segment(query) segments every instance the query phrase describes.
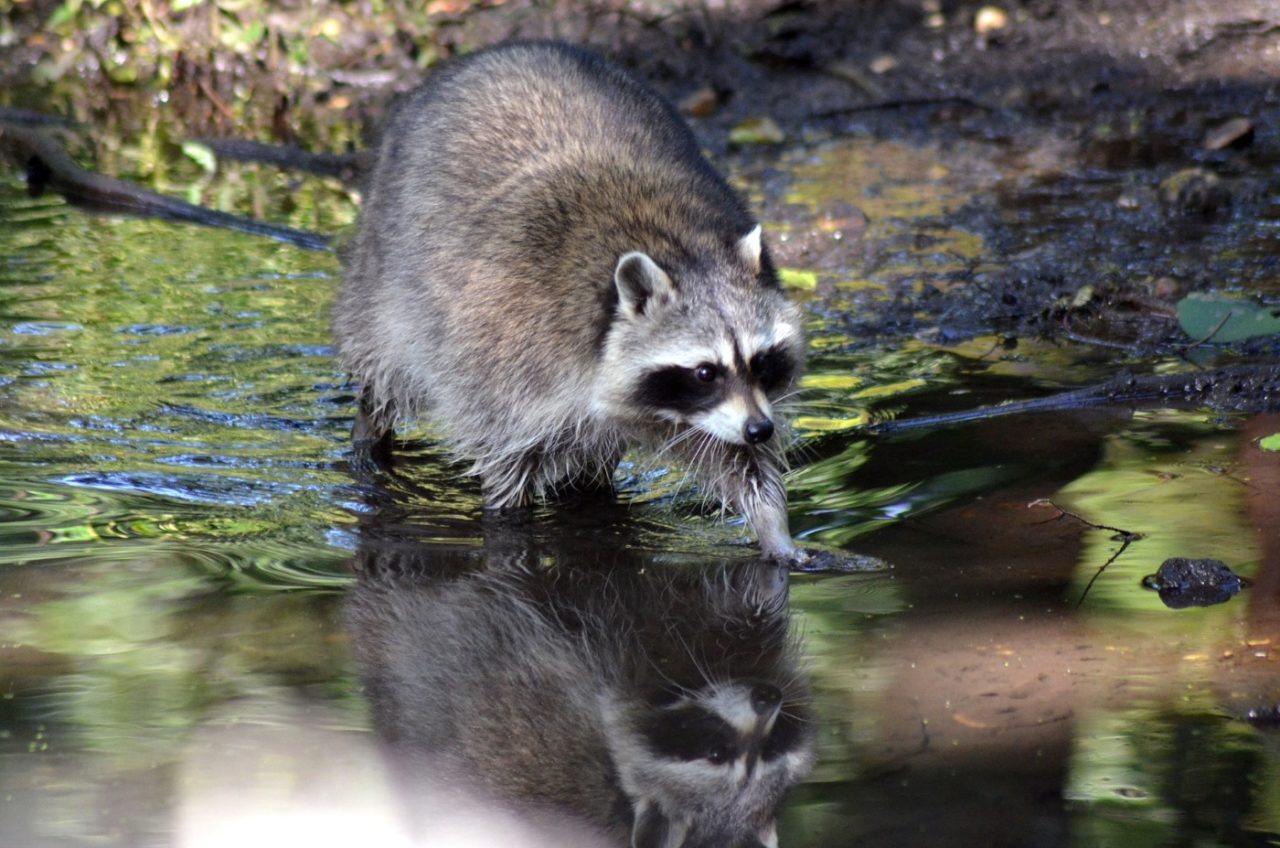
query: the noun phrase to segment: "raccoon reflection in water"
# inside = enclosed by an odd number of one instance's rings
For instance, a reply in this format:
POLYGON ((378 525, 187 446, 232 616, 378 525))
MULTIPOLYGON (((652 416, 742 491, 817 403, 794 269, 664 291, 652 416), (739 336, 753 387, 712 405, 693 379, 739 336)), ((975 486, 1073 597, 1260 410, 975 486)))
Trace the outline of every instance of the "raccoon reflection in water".
POLYGON ((805 348, 799 310, 783 296, 762 232, 739 196, 706 161, 693 134, 667 102, 619 68, 584 50, 551 43, 525 43, 481 51, 445 67, 404 100, 384 131, 354 239, 344 254, 344 280, 334 313, 334 330, 343 363, 361 386, 360 408, 353 434, 358 452, 384 455, 398 418, 422 413, 481 481, 488 507, 512 507, 567 490, 610 487, 617 460, 630 444, 668 453, 691 466, 711 494, 745 515, 767 556, 798 564, 809 557, 791 540, 783 481, 785 425, 779 406, 798 384, 805 348))
POLYGON ((808 689, 797 668, 797 646, 788 631, 785 580, 776 567, 752 563, 706 569, 530 568, 516 563, 442 575, 377 564, 368 558, 345 607, 375 724, 398 775, 415 828, 426 844, 439 844, 463 831, 482 844, 633 846, 640 848, 775 846, 777 810, 786 792, 808 772, 813 758, 808 689))

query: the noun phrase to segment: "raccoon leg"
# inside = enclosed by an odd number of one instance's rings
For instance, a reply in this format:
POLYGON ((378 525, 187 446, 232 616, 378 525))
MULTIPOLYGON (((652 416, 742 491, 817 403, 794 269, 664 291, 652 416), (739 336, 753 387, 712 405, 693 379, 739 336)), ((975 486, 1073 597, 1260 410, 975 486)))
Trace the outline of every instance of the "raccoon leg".
POLYGON ((743 507, 743 512, 756 535, 760 545, 762 554, 769 559, 797 565, 802 564, 808 559, 808 554, 796 545, 790 534, 785 501, 781 504, 755 504, 749 503, 743 507))
POLYGON ((621 450, 612 452, 604 458, 589 456, 583 458, 577 471, 563 481, 556 484, 554 488, 555 497, 560 500, 570 500, 578 502, 608 502, 616 499, 616 491, 613 478, 614 472, 621 458, 621 450))
POLYGON ((762 451, 750 461, 741 477, 730 481, 731 487, 736 483, 739 488, 731 493, 731 502, 743 513, 756 535, 763 555, 769 559, 795 565, 803 564, 809 556, 796 545, 790 534, 786 496, 781 467, 767 454, 762 451))
POLYGON ((538 492, 540 471, 542 464, 542 450, 534 450, 529 452, 489 459, 474 466, 472 472, 480 477, 486 510, 499 510, 516 509, 531 506, 538 492))
POLYGON ((763 555, 769 559, 794 565, 803 564, 808 555, 795 544, 790 535, 783 472, 783 457, 768 446, 742 447, 708 439, 686 439, 680 444, 684 457, 724 502, 744 515, 757 537, 763 555))
POLYGON ((352 430, 352 438, 355 463, 357 467, 369 467, 382 468, 389 467, 391 463, 391 449, 395 434, 394 429, 384 423, 394 418, 394 411, 390 402, 379 409, 372 398, 372 394, 368 387, 361 387, 356 418, 352 430))

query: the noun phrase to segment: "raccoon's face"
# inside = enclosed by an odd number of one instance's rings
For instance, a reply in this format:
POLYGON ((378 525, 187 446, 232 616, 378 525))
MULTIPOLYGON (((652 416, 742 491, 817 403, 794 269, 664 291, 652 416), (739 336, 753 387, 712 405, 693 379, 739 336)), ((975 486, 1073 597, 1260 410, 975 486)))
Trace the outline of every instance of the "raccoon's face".
POLYGON ((770 440, 777 428, 775 402, 793 388, 802 370, 804 346, 799 310, 784 298, 763 258, 758 225, 717 262, 673 278, 647 255, 633 251, 620 258, 615 275, 619 296, 619 315, 605 347, 615 411, 692 427, 735 445, 758 445, 770 440))
POLYGON ((704 691, 666 702, 651 703, 626 715, 612 742, 621 781, 634 806, 632 845, 647 848, 694 848, 698 846, 723 846, 727 848, 776 848, 776 813, 787 791, 806 775, 812 763, 812 744, 802 700, 764 681, 743 681, 712 686, 704 691))

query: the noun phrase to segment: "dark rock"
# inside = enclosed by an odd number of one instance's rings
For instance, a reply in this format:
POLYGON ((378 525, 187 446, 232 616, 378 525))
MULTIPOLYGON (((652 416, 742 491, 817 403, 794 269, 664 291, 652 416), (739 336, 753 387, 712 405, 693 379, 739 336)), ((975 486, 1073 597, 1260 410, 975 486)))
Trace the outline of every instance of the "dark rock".
POLYGON ((1255 726, 1272 729, 1280 727, 1280 704, 1250 708, 1245 715, 1246 721, 1255 726))
POLYGON ((1194 606, 1207 606, 1226 602, 1248 583, 1233 572, 1226 564, 1218 560, 1206 559, 1169 558, 1161 565, 1156 574, 1146 576, 1142 582, 1143 586, 1157 591, 1162 601, 1167 607, 1176 609, 1194 606))
POLYGON ((1158 191, 1162 203, 1168 213, 1195 216, 1211 217, 1229 206, 1231 202, 1231 194, 1215 174, 1201 168, 1188 168, 1175 173, 1160 184, 1158 191))

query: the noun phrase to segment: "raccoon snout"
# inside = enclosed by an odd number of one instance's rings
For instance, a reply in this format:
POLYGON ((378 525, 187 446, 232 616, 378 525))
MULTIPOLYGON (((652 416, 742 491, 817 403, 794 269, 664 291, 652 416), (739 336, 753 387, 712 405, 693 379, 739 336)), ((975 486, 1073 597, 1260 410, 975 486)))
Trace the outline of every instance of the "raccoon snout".
POLYGON ((754 686, 751 692, 751 705, 756 714, 760 716, 768 715, 780 705, 782 698, 782 692, 778 687, 770 684, 761 683, 754 686))
POLYGON ((759 444, 768 440, 772 435, 774 431, 774 424, 769 418, 762 418, 760 419, 750 420, 745 424, 744 431, 744 437, 747 443, 752 444, 759 444))

